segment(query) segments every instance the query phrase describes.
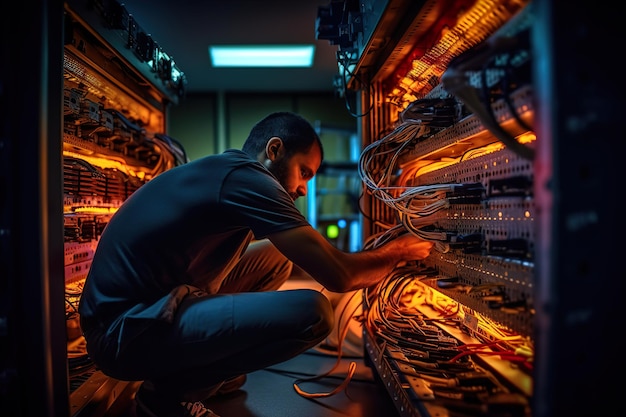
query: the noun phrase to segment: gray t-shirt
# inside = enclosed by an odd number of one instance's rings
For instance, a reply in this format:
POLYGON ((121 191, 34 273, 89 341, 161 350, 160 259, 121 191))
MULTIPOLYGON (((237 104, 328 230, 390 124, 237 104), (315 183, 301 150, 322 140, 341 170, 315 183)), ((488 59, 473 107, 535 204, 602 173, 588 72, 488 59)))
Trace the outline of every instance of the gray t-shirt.
POLYGON ((140 313, 147 318, 162 314, 165 307, 171 313, 181 292, 176 289, 187 286, 199 288, 209 293, 216 293, 222 281, 235 264, 253 238, 262 239, 270 234, 309 224, 276 178, 264 166, 240 150, 228 150, 221 154, 208 156, 176 167, 160 174, 135 191, 112 217, 99 241, 80 301, 79 310, 81 316, 98 319, 109 324, 121 315, 140 313))

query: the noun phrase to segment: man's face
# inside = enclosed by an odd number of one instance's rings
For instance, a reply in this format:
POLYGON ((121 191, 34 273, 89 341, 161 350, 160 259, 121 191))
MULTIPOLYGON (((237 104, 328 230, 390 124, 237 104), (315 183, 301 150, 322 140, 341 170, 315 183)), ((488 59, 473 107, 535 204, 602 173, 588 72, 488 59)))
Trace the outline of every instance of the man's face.
POLYGON ((316 173, 321 163, 321 152, 318 145, 314 144, 306 153, 297 153, 289 157, 276 158, 271 164, 268 169, 274 175, 289 194, 294 201, 298 198, 307 194, 307 183, 316 173))

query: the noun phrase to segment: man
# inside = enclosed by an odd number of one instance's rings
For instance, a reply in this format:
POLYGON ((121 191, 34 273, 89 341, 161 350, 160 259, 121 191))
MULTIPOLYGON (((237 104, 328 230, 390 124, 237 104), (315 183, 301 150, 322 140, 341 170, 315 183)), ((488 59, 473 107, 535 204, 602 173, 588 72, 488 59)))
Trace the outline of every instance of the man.
POLYGON ((79 307, 82 329, 90 356, 104 373, 117 379, 143 381, 136 395, 138 416, 216 416, 199 402, 217 393, 238 389, 243 384, 247 373, 290 359, 321 342, 333 328, 334 315, 330 303, 320 292, 309 290, 276 291, 288 278, 295 264, 332 292, 344 292, 375 285, 400 262, 426 258, 432 245, 408 234, 375 249, 354 253, 341 252, 309 225, 293 202, 306 194, 308 181, 314 177, 323 159, 322 145, 313 127, 298 114, 278 112, 269 115, 254 126, 241 150, 230 150, 181 165, 160 174, 133 193, 110 220, 101 237, 85 284, 79 307))

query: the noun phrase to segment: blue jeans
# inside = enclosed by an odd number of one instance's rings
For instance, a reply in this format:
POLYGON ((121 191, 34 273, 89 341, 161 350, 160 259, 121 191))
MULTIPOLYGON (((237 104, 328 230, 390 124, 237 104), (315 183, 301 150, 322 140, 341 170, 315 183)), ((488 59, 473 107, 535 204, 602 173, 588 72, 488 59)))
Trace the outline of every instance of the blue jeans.
POLYGON ((334 326, 333 309, 328 299, 318 291, 308 289, 276 291, 290 276, 292 264, 266 240, 252 243, 239 263, 223 283, 217 294, 209 294, 197 289, 185 296, 176 307, 171 321, 134 322, 133 337, 129 342, 120 344, 122 328, 128 334, 130 325, 114 321, 110 323, 82 323, 89 353, 99 367, 105 374, 121 380, 148 381, 161 393, 180 400, 197 401, 204 399, 208 390, 217 383, 235 376, 252 372, 287 360, 313 347, 326 338, 334 326))

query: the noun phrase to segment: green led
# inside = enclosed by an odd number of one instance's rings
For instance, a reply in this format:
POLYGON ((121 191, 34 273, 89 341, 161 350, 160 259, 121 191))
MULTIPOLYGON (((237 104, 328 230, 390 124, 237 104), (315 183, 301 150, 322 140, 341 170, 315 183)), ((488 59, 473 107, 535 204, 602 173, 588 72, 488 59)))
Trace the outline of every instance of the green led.
POLYGON ((328 225, 326 231, 327 236, 332 239, 337 238, 339 234, 339 228, 337 225, 331 224, 332 225, 328 225))

